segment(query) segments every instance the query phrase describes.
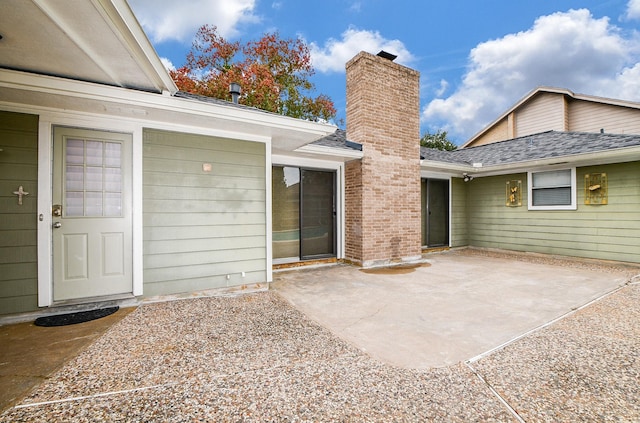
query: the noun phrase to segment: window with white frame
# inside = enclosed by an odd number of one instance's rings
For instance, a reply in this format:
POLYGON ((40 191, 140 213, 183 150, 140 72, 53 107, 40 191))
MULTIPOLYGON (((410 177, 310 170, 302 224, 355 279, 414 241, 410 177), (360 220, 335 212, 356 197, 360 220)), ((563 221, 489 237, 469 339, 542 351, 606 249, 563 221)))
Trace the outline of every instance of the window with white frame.
POLYGON ((576 210, 576 177, 575 168, 565 169, 536 172, 528 172, 528 185, 529 189, 528 204, 530 210, 576 210))

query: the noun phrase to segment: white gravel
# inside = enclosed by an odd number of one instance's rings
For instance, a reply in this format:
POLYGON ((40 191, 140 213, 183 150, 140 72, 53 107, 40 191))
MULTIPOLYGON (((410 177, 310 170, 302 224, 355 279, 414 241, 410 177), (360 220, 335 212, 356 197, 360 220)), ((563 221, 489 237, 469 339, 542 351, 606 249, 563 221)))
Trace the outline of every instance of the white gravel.
POLYGON ((509 413, 468 368, 462 364, 448 368, 429 371, 404 370, 381 364, 334 337, 325 329, 313 323, 272 291, 230 298, 205 298, 144 305, 114 326, 101 338, 23 400, 20 406, 9 410, 0 418, 1 422, 106 421, 421 421, 436 419, 451 421, 511 421, 509 413))

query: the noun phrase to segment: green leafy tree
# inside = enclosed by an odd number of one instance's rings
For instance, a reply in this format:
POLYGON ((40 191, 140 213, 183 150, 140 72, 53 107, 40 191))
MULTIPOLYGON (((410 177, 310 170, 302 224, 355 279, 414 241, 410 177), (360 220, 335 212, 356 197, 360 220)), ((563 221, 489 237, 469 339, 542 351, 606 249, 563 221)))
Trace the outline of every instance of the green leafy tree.
POLYGON ((457 149, 457 146, 453 143, 447 138, 447 131, 439 130, 433 134, 428 131, 422 136, 420 141, 420 145, 428 148, 432 148, 445 151, 452 151, 457 149))
POLYGON ((268 33, 258 40, 243 45, 239 42, 230 42, 218 34, 216 26, 204 25, 198 31, 184 66, 170 73, 180 90, 196 94, 223 99, 230 99, 229 84, 233 82, 240 84, 242 91, 239 103, 292 117, 316 121, 321 120, 329 121, 335 117, 336 109, 330 98, 323 94, 313 98, 310 94, 315 88, 310 79, 314 72, 308 47, 301 39, 281 39, 278 33, 268 33))

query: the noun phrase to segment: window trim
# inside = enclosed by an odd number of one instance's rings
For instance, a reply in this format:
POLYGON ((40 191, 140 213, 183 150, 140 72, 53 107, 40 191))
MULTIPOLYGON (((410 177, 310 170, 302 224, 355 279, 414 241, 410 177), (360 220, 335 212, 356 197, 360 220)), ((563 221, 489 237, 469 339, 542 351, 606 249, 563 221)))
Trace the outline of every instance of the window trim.
POLYGON ((577 188, 576 167, 568 168, 547 169, 527 172, 528 200, 528 210, 577 210, 577 188), (542 173, 550 171, 566 171, 570 170, 571 184, 570 188, 571 190, 571 204, 567 205, 555 205, 533 206, 533 174, 542 173))

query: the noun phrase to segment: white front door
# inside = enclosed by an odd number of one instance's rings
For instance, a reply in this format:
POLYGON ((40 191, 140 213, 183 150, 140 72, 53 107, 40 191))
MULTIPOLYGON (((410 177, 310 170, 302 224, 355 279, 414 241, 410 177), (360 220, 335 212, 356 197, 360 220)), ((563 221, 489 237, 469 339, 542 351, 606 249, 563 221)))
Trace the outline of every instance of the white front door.
POLYGON ((131 293, 132 289, 132 224, 131 173, 131 135, 57 126, 54 130, 54 148, 52 208, 53 236, 53 300, 57 301, 131 293))

